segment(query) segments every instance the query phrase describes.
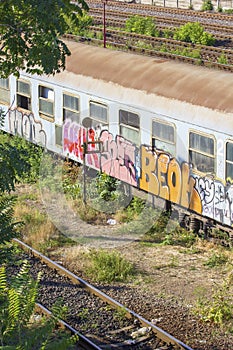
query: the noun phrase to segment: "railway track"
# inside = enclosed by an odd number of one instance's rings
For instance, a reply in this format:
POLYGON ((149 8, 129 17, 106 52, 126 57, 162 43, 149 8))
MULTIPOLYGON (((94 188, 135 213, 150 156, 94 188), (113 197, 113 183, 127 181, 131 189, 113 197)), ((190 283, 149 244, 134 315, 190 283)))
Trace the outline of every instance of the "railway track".
MULTIPOLYGON (((118 10, 121 9, 126 13, 133 14, 131 15, 138 14, 149 16, 162 16, 180 18, 180 19, 184 18, 188 21, 195 21, 204 22, 211 21, 217 23, 224 23, 228 25, 232 24, 233 20, 233 15, 231 14, 229 15, 224 13, 195 11, 193 10, 176 8, 164 7, 160 7, 152 5, 140 4, 127 3, 119 1, 108 1, 107 4, 108 9, 120 11, 118 10)), ((88 0, 87 2, 90 8, 91 9, 104 7, 102 1, 88 0)))
POLYGON ((39 301, 44 307, 40 306, 46 314, 50 312, 48 310, 58 297, 62 297, 65 304, 69 307, 70 311, 67 321, 67 323, 61 323, 72 332, 78 334, 81 348, 86 349, 129 349, 140 350, 161 349, 165 350, 178 349, 192 350, 189 346, 180 341, 152 323, 105 294, 103 292, 72 273, 57 263, 51 260, 17 239, 13 240, 24 250, 23 258, 28 260, 32 267, 31 272, 33 276, 37 275, 39 271, 42 272, 42 276, 39 293, 39 301))
MULTIPOLYGON (((223 70, 232 71, 233 55, 232 57, 233 37, 233 26, 229 25, 233 20, 233 16, 214 14, 210 14, 200 13, 195 11, 195 16, 193 15, 194 11, 190 11, 177 9, 163 9, 148 5, 138 5, 112 2, 108 2, 108 9, 106 12, 106 17, 105 22, 108 27, 106 41, 109 46, 122 50, 125 50, 140 54, 178 60, 184 62, 216 68, 223 70), (146 12, 141 13, 142 9, 149 11, 149 15, 155 17, 157 28, 162 33, 165 29, 172 31, 179 26, 190 20, 195 21, 200 17, 204 23, 204 28, 213 34, 217 40, 215 46, 196 45, 162 37, 151 37, 123 31, 126 19, 132 14, 139 13, 148 15, 146 12), (179 14, 178 18, 174 18, 174 14, 179 14), (208 21, 204 21, 207 17, 208 21), (118 30, 112 29, 117 28, 118 30)), ((90 1, 90 13, 93 17, 95 26, 91 28, 96 33, 102 29, 95 27, 103 25, 102 8, 101 2, 90 1)), ((92 43, 100 44, 99 42, 91 39, 92 43)))
MULTIPOLYGON (((86 337, 79 332, 67 323, 62 320, 58 320, 58 326, 68 331, 73 335, 79 336, 78 337, 77 349, 90 350, 101 350, 101 348, 91 341, 86 337)), ((51 317, 51 312, 45 307, 41 304, 40 303, 36 303, 34 312, 36 313, 34 314, 40 314, 44 315, 48 317, 51 317)))
MULTIPOLYGON (((163 30, 169 28, 173 29, 183 25, 188 22, 197 22, 196 17, 192 17, 187 19, 181 18, 177 18, 158 15, 147 15, 147 17, 152 17, 155 21, 157 29, 163 30)), ((200 21, 204 27, 206 31, 214 34, 219 37, 226 38, 233 37, 233 26, 229 26, 229 23, 224 24, 203 22, 200 21)), ((132 14, 126 11, 106 9, 106 18, 113 20, 120 20, 121 26, 124 26, 126 21, 132 14)), ((103 10, 100 8, 90 8, 89 14, 95 18, 102 18, 102 14, 103 10)))
MULTIPOLYGON (((218 48, 206 47, 201 47, 201 57, 198 53, 198 58, 192 57, 192 52, 199 46, 191 46, 186 43, 188 45, 181 46, 180 43, 172 43, 172 40, 166 39, 158 38, 157 43, 157 47, 151 48, 139 47, 137 41, 134 45, 134 41, 136 41, 135 37, 132 42, 130 41, 134 36, 131 34, 125 38, 118 34, 110 33, 112 31, 109 31, 109 35, 107 37, 106 42, 108 46, 119 50, 145 55, 152 57, 158 57, 162 58, 175 60, 196 65, 202 65, 206 67, 210 67, 231 72, 233 72, 233 53, 229 50, 223 50, 218 48), (229 63, 225 64, 219 63, 218 60, 221 55, 224 55, 224 59, 227 59, 229 63), (190 55, 187 52, 185 56, 183 53, 185 49, 191 49, 190 55)), ((103 41, 98 39, 78 36, 71 35, 67 34, 64 38, 83 42, 89 44, 102 46, 103 41)), ((139 35, 135 36, 139 40, 139 35)))
MULTIPOLYGON (((177 41, 177 40, 155 37, 150 37, 143 35, 137 34, 118 31, 110 29, 108 31, 108 40, 114 42, 121 43, 127 45, 131 44, 133 46, 137 46, 137 43, 143 42, 149 46, 150 45, 153 50, 159 51, 166 48, 167 51, 172 53, 177 50, 190 49, 191 51, 196 50, 200 52, 200 59, 203 61, 207 61, 212 60, 212 62, 218 63, 219 58, 223 53, 227 60, 229 65, 233 65, 233 51, 229 49, 224 49, 217 47, 212 47, 201 45, 197 45, 189 43, 177 41)), ((98 30, 98 28, 93 28, 94 30, 98 30)))

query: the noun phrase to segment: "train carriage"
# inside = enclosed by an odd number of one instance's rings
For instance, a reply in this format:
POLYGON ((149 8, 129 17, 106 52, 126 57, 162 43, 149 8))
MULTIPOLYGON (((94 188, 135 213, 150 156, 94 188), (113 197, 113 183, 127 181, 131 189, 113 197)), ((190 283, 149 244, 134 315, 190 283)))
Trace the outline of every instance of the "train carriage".
POLYGON ((86 159, 87 165, 95 169, 99 169, 142 191, 146 191, 155 197, 159 197, 194 214, 204 222, 216 222, 222 225, 230 232, 233 220, 233 81, 231 73, 193 66, 157 58, 153 58, 100 48, 70 41, 67 42, 72 54, 67 60, 66 70, 54 76, 36 76, 22 72, 18 80, 13 75, 6 79, 0 79, 0 106, 7 114, 3 129, 13 134, 18 134, 35 143, 41 144, 48 149, 81 163, 83 162, 83 144, 89 141, 86 159), (85 120, 89 121, 90 125, 85 125, 85 120), (102 146, 100 151, 97 140, 102 146))

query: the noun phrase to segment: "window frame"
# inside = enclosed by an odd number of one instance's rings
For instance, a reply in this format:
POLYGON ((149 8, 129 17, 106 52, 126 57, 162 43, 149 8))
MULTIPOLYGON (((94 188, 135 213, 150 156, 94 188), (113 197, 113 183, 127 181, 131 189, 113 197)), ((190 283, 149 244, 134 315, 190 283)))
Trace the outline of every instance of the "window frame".
POLYGON ((140 129, 140 119, 141 119, 139 114, 134 112, 135 111, 128 110, 121 108, 118 111, 119 130, 120 136, 121 136, 125 138, 129 141, 138 146, 140 146, 140 141, 141 139, 140 134, 141 136, 140 129), (132 126, 132 125, 121 122, 121 118, 120 115, 121 111, 124 112, 130 113, 136 115, 138 118, 138 126, 132 126), (124 135, 122 135, 121 127, 123 127, 130 130, 136 131, 138 134, 138 142, 133 141, 135 140, 131 140, 127 139, 124 135))
MULTIPOLYGON (((233 167, 233 159, 232 161, 228 160, 227 159, 227 144, 230 143, 233 145, 233 140, 226 140, 225 147, 225 180, 228 181, 226 180, 230 177, 228 176, 227 175, 227 164, 231 164, 233 167)), ((233 181, 233 178, 232 179, 233 181)))
POLYGON ((0 103, 5 105, 9 105, 10 103, 10 81, 9 77, 7 78, 0 78, 0 91, 4 92, 2 93, 4 94, 0 94, 0 103), (1 85, 1 81, 6 81, 7 83, 7 87, 1 85), (7 96, 6 97, 6 98, 3 97, 7 96))
POLYGON ((96 101, 92 99, 90 99, 89 102, 89 117, 96 122, 98 122, 100 124, 107 125, 108 129, 109 127, 109 108, 107 104, 102 102, 103 101, 96 101), (105 108, 106 108, 106 114, 107 118, 106 123, 103 123, 103 120, 91 116, 91 104, 102 106, 105 108))
POLYGON ((38 97, 39 107, 38 105, 39 112, 39 116, 44 119, 51 122, 54 122, 55 118, 55 93, 54 89, 46 85, 40 84, 38 86, 38 97), (40 107, 40 101, 44 101, 52 103, 53 109, 53 114, 47 113, 41 110, 40 107), (53 99, 46 98, 42 96, 41 97, 40 88, 44 88, 53 92, 53 99))
POLYGON ((20 79, 17 79, 16 84, 16 98, 17 106, 22 109, 28 111, 32 111, 31 98, 31 85, 30 81, 29 81, 22 79, 18 78, 20 79), (29 108, 27 109, 21 106, 19 106, 18 101, 18 96, 22 96, 27 98, 28 100, 28 104, 29 108), (29 87, 29 94, 19 92, 18 89, 18 83, 21 82, 28 85, 29 87))
POLYGON ((67 119, 71 119, 72 122, 78 122, 76 123, 80 124, 80 96, 75 94, 74 94, 64 91, 62 94, 62 118, 63 124, 67 119), (73 109, 65 106, 64 103, 64 97, 65 95, 71 97, 76 98, 78 101, 78 110, 73 109), (65 118, 64 111, 65 110, 75 113, 79 117, 77 118, 78 120, 76 121, 72 119, 73 118, 65 118))
POLYGON ((159 118, 154 118, 152 119, 151 128, 151 132, 152 138, 151 136, 152 146, 153 150, 154 148, 166 152, 170 153, 173 156, 177 155, 176 154, 176 138, 177 134, 176 129, 176 125, 173 123, 171 123, 159 118), (153 122, 156 122, 164 126, 168 126, 173 128, 173 131, 174 141, 172 141, 162 138, 153 136, 153 122), (166 144, 173 145, 174 147, 174 154, 165 149, 164 151, 162 148, 156 147, 156 140, 157 140, 166 144), (154 146, 153 138, 155 140, 155 144, 154 146))
POLYGON ((199 172, 203 174, 216 174, 216 140, 213 134, 204 133, 201 131, 196 130, 192 129, 193 130, 189 130, 188 137, 188 151, 189 163, 192 164, 194 164, 193 163, 190 158, 190 151, 201 155, 213 159, 213 172, 212 172, 201 170, 198 169, 196 165, 193 169, 193 170, 199 172), (209 153, 198 150, 194 148, 190 147, 190 137, 191 133, 200 136, 205 137, 209 139, 212 139, 214 143, 213 146, 213 150, 214 154, 213 155, 209 153))

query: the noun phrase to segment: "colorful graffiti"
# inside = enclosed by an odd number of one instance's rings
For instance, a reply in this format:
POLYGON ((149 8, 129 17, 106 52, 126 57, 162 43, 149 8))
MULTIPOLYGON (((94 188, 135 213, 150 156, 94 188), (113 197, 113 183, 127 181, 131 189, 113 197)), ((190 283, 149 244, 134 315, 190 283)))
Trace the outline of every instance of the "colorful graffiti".
POLYGON ((136 146, 122 137, 118 135, 116 136, 115 141, 112 134, 107 131, 103 131, 100 137, 100 141, 102 141, 102 150, 100 158, 100 166, 102 171, 105 172, 111 176, 116 178, 133 186, 137 186, 137 173, 135 165, 136 163, 136 146))
POLYGON ((97 153, 93 153, 96 151, 98 152, 99 147, 98 144, 95 144, 95 130, 91 129, 88 129, 88 139, 87 136, 87 130, 81 125, 71 121, 70 119, 67 119, 63 126, 63 152, 67 155, 73 159, 77 160, 79 162, 83 162, 84 145, 88 140, 87 154, 85 160, 87 165, 94 168, 98 169, 100 168, 99 163, 99 157, 97 153))
POLYGON ((176 159, 165 152, 157 151, 156 150, 152 152, 151 148, 145 146, 141 146, 140 158, 141 160, 141 176, 139 180, 139 188, 145 190, 145 191, 182 206, 197 211, 195 212, 201 213, 202 209, 202 204, 198 193, 195 187, 195 180, 190 173, 190 167, 188 163, 184 162, 180 165, 176 159))
POLYGON ((27 114, 17 109, 13 109, 15 110, 9 110, 8 116, 9 120, 9 129, 12 134, 17 135, 23 137, 29 141, 42 145, 44 147, 46 147, 47 141, 46 133, 43 129, 41 121, 37 121, 32 113, 27 114))
MULTIPOLYGON (((88 144, 88 151, 86 157, 86 163, 90 166, 105 172, 109 175, 149 193, 194 211, 206 217, 211 218, 228 225, 233 225, 233 185, 229 184, 225 185, 222 181, 207 177, 202 177, 193 173, 189 163, 185 162, 179 163, 177 159, 173 157, 168 153, 164 151, 153 149, 149 146, 143 145, 139 148, 131 142, 118 135, 115 137, 107 130, 102 131, 99 139, 102 143, 101 153, 95 143, 96 135, 95 130, 89 129, 88 134, 88 141, 93 143, 88 144)), ((86 141, 86 129, 75 123, 67 121, 63 127, 63 148, 64 152, 76 157, 77 161, 83 161, 83 145, 86 141)))

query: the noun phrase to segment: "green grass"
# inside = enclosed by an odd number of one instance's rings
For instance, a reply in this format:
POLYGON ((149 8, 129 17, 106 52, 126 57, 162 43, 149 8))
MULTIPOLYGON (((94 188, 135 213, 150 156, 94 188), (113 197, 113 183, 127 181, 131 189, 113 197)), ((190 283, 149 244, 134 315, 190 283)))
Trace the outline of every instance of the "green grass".
POLYGON ((87 274, 94 279, 99 282, 103 282, 110 283, 116 281, 121 282, 125 282, 135 274, 134 266, 122 256, 117 252, 107 252, 103 250, 98 251, 92 251, 89 255, 91 266, 87 270, 87 274))
POLYGON ((199 297, 194 309, 195 313, 200 315, 204 321, 214 323, 224 327, 224 331, 228 331, 233 333, 233 327, 232 323, 233 317, 233 299, 232 294, 230 291, 230 287, 232 286, 233 278, 233 273, 230 273, 223 283, 215 287, 212 291, 212 295, 208 295, 208 297, 203 297, 203 295, 199 295, 199 297))
POLYGON ((227 263, 229 259, 225 254, 221 253, 213 253, 204 264, 204 266, 207 266, 211 268, 218 267, 227 263))

